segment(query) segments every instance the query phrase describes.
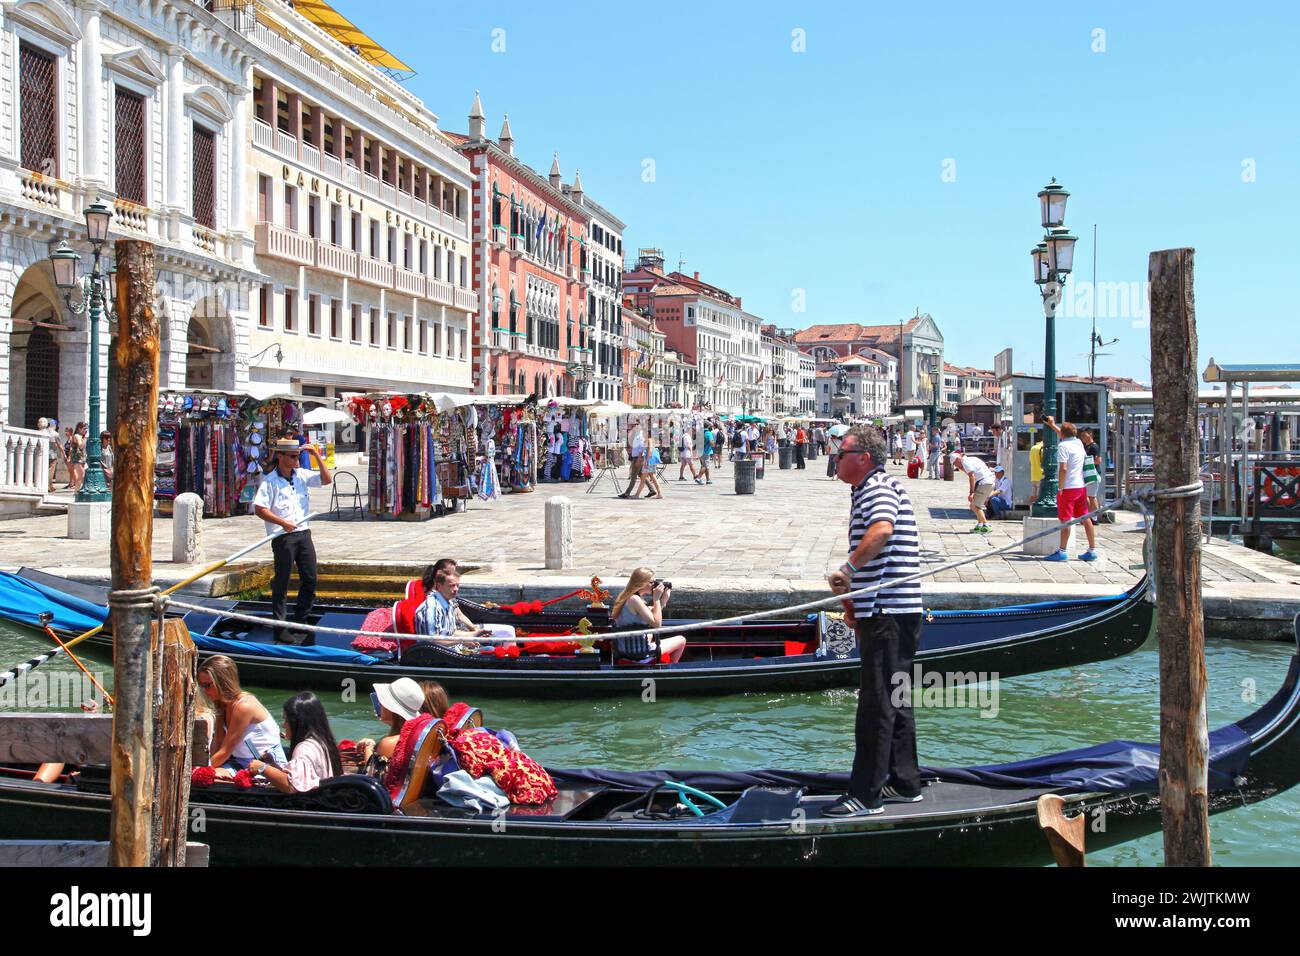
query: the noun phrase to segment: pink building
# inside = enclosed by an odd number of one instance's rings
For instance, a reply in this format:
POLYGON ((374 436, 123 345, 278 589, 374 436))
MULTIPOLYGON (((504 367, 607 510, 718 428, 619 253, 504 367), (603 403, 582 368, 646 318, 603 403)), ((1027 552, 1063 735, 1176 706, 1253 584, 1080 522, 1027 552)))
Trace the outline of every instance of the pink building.
POLYGON ((576 366, 591 366, 587 321, 589 215, 581 206, 582 188, 579 178, 565 191, 556 159, 548 177, 543 177, 515 156, 513 137, 507 115, 497 141, 488 139, 482 107, 477 92, 469 119, 469 135, 449 134, 470 162, 473 179, 472 208, 472 271, 479 307, 473 326, 473 370, 475 391, 481 394, 536 393, 540 396, 575 395, 581 373, 576 366))

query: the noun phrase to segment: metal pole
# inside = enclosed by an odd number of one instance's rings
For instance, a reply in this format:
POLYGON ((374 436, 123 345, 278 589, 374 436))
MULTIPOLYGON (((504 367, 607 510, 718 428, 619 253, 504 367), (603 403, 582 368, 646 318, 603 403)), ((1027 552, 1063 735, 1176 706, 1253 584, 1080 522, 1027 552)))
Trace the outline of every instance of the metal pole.
MULTIPOLYGON (((1044 415, 1057 419, 1057 406, 1055 360, 1055 311, 1060 300, 1061 286, 1058 276, 1054 274, 1044 288, 1043 298, 1046 326, 1045 347, 1044 388, 1043 393, 1044 415)), ((1042 427, 1043 449, 1042 457, 1043 477, 1038 498, 1032 506, 1031 514, 1036 517, 1055 517, 1057 513, 1057 437, 1055 432, 1044 423, 1042 427)))
POLYGON ((104 502, 112 500, 103 468, 100 435, 100 380, 99 325, 103 303, 100 246, 94 245, 93 265, 88 284, 88 315, 90 339, 89 433, 87 437, 87 469, 81 486, 76 495, 76 502, 104 502))

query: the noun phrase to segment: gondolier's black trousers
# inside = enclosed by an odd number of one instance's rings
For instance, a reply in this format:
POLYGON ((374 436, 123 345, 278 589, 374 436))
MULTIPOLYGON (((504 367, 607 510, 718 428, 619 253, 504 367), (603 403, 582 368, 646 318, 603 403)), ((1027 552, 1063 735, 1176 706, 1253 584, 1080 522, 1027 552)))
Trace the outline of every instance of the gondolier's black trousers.
MULTIPOLYGON (((293 619, 297 623, 305 622, 315 600, 317 581, 317 559, 310 530, 304 529, 273 538, 274 577, 272 587, 272 608, 274 617, 282 621, 286 619, 286 600, 292 568, 296 564, 298 570, 299 586, 293 619)), ((276 633, 277 643, 314 644, 314 639, 310 633, 301 631, 292 632, 281 627, 276 633)))
POLYGON ((796 469, 805 469, 804 443, 795 442, 795 453, 796 469))
POLYGON ((889 784, 910 795, 921 790, 917 757, 915 722, 912 704, 912 668, 922 625, 922 614, 876 614, 856 622, 861 660, 861 684, 855 723, 855 751, 848 793, 870 806, 879 803, 884 785, 889 784))

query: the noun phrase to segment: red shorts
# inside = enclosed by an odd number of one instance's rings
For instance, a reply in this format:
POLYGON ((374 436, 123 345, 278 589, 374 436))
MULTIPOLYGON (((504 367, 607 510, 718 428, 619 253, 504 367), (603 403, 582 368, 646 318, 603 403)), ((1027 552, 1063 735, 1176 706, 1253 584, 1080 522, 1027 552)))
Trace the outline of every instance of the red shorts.
POLYGON ((1088 514, 1086 491, 1085 487, 1069 489, 1059 489, 1057 495, 1058 521, 1065 522, 1088 514))

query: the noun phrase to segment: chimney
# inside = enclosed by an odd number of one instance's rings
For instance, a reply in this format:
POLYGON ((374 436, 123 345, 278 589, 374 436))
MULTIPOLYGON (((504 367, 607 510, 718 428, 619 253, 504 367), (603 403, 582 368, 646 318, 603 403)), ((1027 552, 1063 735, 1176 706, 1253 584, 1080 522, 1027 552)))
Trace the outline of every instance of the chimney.
POLYGON ((699 271, 694 271, 694 279, 698 281, 700 277, 699 271))

